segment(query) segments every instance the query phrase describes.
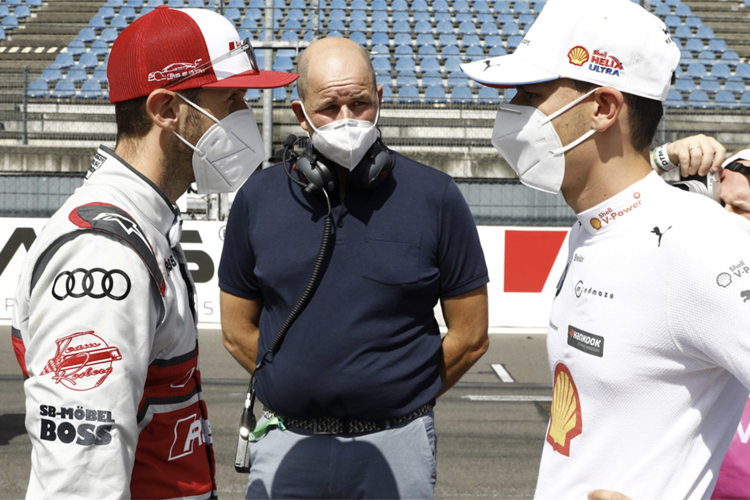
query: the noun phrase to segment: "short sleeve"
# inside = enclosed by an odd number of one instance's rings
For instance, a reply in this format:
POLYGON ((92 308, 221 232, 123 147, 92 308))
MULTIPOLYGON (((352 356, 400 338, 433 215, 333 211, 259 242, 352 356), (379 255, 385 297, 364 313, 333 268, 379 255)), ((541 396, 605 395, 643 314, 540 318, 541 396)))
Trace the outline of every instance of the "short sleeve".
POLYGON ((228 218, 223 249, 219 267, 219 286, 223 291, 242 298, 253 299, 261 296, 261 291, 255 276, 255 258, 250 243, 250 227, 252 223, 248 207, 248 197, 246 189, 241 189, 236 196, 228 218))
POLYGON ((452 297, 466 293, 486 284, 489 280, 485 259, 479 238, 477 229, 468 205, 455 182, 451 179, 444 192, 440 209, 439 265, 441 280, 441 297, 452 297))

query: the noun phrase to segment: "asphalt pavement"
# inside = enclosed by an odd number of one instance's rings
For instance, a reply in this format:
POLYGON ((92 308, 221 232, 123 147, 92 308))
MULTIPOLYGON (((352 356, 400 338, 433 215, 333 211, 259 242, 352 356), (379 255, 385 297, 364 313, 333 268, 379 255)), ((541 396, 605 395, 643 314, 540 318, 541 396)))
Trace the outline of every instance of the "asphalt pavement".
MULTIPOLYGON (((545 335, 508 334, 491 336, 490 350, 455 387, 440 398, 435 409, 435 423, 438 434, 438 478, 436 493, 437 499, 532 499, 548 418, 549 403, 552 394, 550 374, 546 359, 545 335)), ((208 404, 217 463, 217 479, 220 499, 239 499, 244 497, 245 475, 234 472, 233 464, 238 424, 247 384, 247 375, 223 348, 220 331, 204 329, 200 331, 201 364, 204 396, 208 404)), ((22 379, 12 350, 9 327, 0 325, 0 359, 0 471, 0 499, 24 498, 30 467, 30 442, 24 427, 24 401, 22 379)))

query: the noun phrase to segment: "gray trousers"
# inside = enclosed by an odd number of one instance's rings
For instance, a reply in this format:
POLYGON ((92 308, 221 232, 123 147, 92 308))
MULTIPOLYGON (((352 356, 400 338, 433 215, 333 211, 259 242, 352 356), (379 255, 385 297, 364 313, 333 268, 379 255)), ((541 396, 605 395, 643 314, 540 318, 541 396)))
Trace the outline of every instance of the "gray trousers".
POLYGON ((284 431, 273 429, 257 442, 250 445, 252 463, 248 483, 246 499, 433 499, 436 479, 436 450, 437 438, 433 423, 433 411, 424 416, 383 431, 353 435, 314 435, 312 431, 288 428, 284 431))

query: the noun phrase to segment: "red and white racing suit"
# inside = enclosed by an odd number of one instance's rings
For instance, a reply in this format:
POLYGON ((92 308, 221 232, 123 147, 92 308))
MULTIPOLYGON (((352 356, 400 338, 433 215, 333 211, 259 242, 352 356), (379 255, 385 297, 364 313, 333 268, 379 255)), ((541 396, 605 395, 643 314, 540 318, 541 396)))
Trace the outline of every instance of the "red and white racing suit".
POLYGON ((25 375, 26 427, 32 443, 32 464, 27 498, 209 498, 216 495, 211 434, 201 390, 193 284, 179 240, 182 229, 178 210, 155 185, 107 148, 99 148, 84 183, 53 216, 28 252, 16 292, 12 329, 14 348, 25 375))

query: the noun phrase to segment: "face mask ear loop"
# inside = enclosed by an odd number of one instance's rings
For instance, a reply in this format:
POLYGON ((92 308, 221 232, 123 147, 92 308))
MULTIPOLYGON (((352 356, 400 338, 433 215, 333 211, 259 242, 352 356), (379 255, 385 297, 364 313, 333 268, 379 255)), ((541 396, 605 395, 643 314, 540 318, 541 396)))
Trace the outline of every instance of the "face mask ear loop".
POLYGON ((176 94, 192 107, 200 112, 205 115, 216 123, 218 124, 221 122, 217 118, 212 115, 196 104, 186 98, 176 91, 175 94, 176 94))
POLYGON ((570 109, 582 101, 601 87, 597 87, 588 92, 565 106, 559 110, 552 114, 548 116, 546 121, 550 121, 559 116, 563 113, 570 109))
POLYGON ((173 134, 179 139, 186 145, 190 148, 197 154, 201 157, 205 156, 203 152, 191 144, 179 134, 173 130, 173 134))
POLYGON ((595 129, 591 129, 591 130, 587 132, 575 141, 564 147, 557 150, 550 152, 555 156, 561 154, 575 147, 590 137, 597 132, 595 129))
MULTIPOLYGON (((317 128, 312 124, 312 122, 306 112, 304 103, 300 100, 300 104, 302 108, 303 113, 306 119, 309 126, 313 129, 313 133, 317 132, 317 128)), ((312 139, 312 135, 308 130, 307 132, 308 136, 311 140, 312 139)))

